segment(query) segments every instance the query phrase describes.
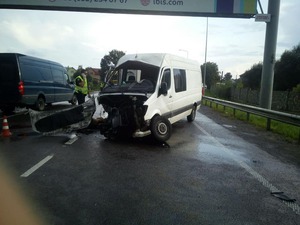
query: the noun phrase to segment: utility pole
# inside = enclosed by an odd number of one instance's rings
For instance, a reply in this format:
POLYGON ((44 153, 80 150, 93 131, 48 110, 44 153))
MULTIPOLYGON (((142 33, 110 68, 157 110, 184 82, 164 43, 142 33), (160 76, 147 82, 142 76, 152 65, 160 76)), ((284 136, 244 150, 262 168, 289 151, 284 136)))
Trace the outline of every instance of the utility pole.
POLYGON ((203 84, 204 90, 206 86, 206 82, 207 66, 207 51, 208 35, 208 18, 207 16, 206 27, 206 35, 205 50, 205 56, 204 69, 203 80, 203 84))
POLYGON ((273 84, 274 78, 274 68, 276 60, 276 49, 278 29, 279 17, 280 4, 280 0, 269 0, 268 5, 268 12, 271 16, 271 21, 267 23, 264 54, 262 74, 261 82, 260 97, 260 107, 268 109, 271 109, 272 101, 273 84))

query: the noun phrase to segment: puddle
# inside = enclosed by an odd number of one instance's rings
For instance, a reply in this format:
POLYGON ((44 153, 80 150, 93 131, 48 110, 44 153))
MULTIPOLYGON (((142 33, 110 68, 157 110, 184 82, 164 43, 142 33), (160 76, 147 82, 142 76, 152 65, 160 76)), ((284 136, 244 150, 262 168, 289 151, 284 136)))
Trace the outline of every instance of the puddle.
POLYGON ((240 152, 239 152, 232 150, 231 150, 233 155, 234 155, 235 159, 231 158, 234 157, 230 154, 229 154, 225 151, 224 150, 222 146, 217 146, 210 144, 204 143, 200 143, 200 145, 198 147, 198 153, 199 159, 207 163, 216 164, 222 164, 226 163, 227 164, 232 164, 237 165, 236 162, 237 159, 241 161, 243 161, 247 160, 245 157, 241 156, 240 152))

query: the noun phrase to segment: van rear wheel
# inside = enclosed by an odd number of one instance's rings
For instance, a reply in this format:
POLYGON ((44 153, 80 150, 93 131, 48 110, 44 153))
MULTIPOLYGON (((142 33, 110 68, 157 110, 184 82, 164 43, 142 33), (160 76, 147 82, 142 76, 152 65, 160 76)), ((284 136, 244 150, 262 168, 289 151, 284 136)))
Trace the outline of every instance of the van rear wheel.
POLYGON ((189 122, 193 122, 195 120, 196 114, 196 107, 193 107, 193 108, 190 115, 187 116, 188 123, 189 122))
POLYGON ((156 116, 152 119, 150 127, 152 134, 156 140, 163 142, 164 141, 168 140, 171 136, 172 131, 172 127, 170 122, 167 118, 160 116, 156 116))
POLYGON ((45 99, 42 97, 38 97, 37 101, 36 102, 35 106, 37 110, 42 111, 45 109, 46 104, 45 103, 45 99))

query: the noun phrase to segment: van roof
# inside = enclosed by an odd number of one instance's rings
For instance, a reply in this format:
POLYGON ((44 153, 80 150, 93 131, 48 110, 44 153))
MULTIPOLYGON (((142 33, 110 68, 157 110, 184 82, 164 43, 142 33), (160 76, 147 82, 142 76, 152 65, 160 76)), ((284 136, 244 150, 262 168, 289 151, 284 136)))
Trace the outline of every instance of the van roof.
POLYGON ((195 66, 200 67, 200 65, 197 61, 178 56, 167 53, 144 53, 140 54, 131 54, 125 55, 119 59, 117 66, 117 67, 128 61, 136 61, 156 66, 160 67, 164 65, 164 64, 169 65, 167 64, 171 65, 173 61, 177 61, 190 64, 195 66))
POLYGON ((26 55, 19 53, 0 53, 0 56, 9 57, 14 57, 14 56, 18 58, 20 58, 32 60, 41 62, 45 62, 53 65, 62 66, 60 63, 53 61, 45 59, 35 57, 26 55))

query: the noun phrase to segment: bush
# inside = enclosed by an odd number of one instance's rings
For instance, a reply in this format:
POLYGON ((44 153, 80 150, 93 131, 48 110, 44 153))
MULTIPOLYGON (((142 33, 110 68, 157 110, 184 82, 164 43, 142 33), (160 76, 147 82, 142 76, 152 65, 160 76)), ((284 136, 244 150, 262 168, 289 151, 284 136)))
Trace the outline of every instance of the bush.
POLYGON ((297 85, 297 86, 293 88, 293 92, 300 93, 300 84, 297 85))
POLYGON ((232 84, 231 82, 228 82, 224 83, 218 83, 211 88, 210 91, 211 95, 214 97, 222 99, 229 100, 231 99, 231 90, 232 84))

